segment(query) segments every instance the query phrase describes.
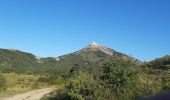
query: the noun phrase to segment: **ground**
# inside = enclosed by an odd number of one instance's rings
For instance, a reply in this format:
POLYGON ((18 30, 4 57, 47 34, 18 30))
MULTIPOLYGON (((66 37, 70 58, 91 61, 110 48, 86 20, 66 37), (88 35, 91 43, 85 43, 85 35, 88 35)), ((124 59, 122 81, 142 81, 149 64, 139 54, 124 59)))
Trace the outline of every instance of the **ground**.
POLYGON ((29 92, 15 95, 10 97, 2 98, 0 99, 5 100, 40 100, 44 95, 49 93, 55 89, 51 88, 45 88, 43 89, 33 90, 29 92))

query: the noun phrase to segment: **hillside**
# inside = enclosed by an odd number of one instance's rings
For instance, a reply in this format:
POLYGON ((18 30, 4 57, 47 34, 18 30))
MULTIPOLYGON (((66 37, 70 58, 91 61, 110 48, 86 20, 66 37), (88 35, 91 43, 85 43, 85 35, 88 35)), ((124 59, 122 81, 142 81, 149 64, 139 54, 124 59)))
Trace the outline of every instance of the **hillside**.
POLYGON ((39 65, 39 60, 32 54, 24 52, 18 50, 6 49, 0 49, 0 67, 1 71, 8 72, 14 72, 12 71, 21 72, 23 71, 26 72, 33 70, 34 70, 39 67, 40 63, 39 65))
POLYGON ((116 51, 112 49, 96 43, 92 41, 92 43, 77 51, 72 53, 57 57, 50 57, 44 58, 38 57, 30 53, 24 52, 18 50, 10 49, 0 49, 0 85, 1 95, 12 94, 30 90, 47 86, 58 85, 65 86, 65 87, 51 93, 42 98, 42 100, 49 100, 53 99, 66 100, 93 100, 103 100, 107 99, 112 100, 132 100, 139 96, 151 96, 167 90, 170 88, 170 73, 169 69, 170 61, 170 56, 165 56, 154 60, 149 62, 143 63, 136 59, 125 54, 116 51))
POLYGON ((160 58, 158 58, 154 60, 149 62, 150 66, 155 69, 162 69, 167 70, 165 69, 170 69, 170 56, 168 55, 160 58))
POLYGON ((122 53, 120 53, 112 49, 98 44, 94 42, 92 42, 92 43, 76 52, 61 56, 57 57, 53 57, 43 58, 38 57, 30 53, 23 52, 18 50, 8 49, 0 49, 0 70, 4 72, 9 72, 28 73, 40 73, 47 72, 51 71, 59 73, 68 72, 72 66, 73 67, 76 63, 77 64, 83 67, 84 66, 89 66, 93 65, 100 66, 112 58, 128 58, 132 59, 136 62, 139 61, 122 53))
POLYGON ((59 62, 66 63, 70 65, 71 64, 78 64, 82 66, 87 66, 89 64, 93 64, 98 63, 98 64, 102 63, 102 64, 107 61, 110 60, 110 59, 115 57, 115 58, 119 57, 117 58, 128 58, 132 59, 136 60, 135 59, 126 55, 122 53, 120 53, 112 49, 98 44, 94 42, 93 42, 84 48, 80 49, 80 50, 73 53, 58 57, 59 62))

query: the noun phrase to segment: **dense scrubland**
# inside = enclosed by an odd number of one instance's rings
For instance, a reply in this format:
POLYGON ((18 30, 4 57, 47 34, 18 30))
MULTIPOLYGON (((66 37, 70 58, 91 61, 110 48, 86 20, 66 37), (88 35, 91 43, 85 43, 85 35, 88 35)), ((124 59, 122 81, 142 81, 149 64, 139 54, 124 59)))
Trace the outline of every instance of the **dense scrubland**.
POLYGON ((127 57, 127 56, 120 53, 109 56, 100 51, 93 52, 89 51, 87 52, 83 51, 79 53, 75 53, 61 57, 59 61, 53 58, 41 58, 37 59, 34 55, 18 51, 0 50, 0 71, 1 69, 0 78, 0 96, 6 96, 41 88, 56 86, 58 89, 44 96, 41 100, 133 100, 141 97, 145 97, 155 95, 161 92, 169 90, 170 86, 170 56, 159 58, 149 62, 141 62, 131 57, 127 57))
POLYGON ((165 57, 148 63, 147 62, 139 64, 135 64, 133 61, 126 59, 114 59, 108 62, 103 65, 101 70, 100 70, 93 68, 82 68, 81 66, 75 65, 70 71, 69 79, 70 81, 66 86, 65 88, 55 91, 50 94, 46 95, 42 100, 133 100, 141 97, 145 97, 155 95, 161 92, 169 90, 170 86, 170 71, 166 68, 170 62, 169 57, 165 57), (151 65, 153 65, 159 61, 163 62, 158 65, 163 67, 155 67, 151 65))

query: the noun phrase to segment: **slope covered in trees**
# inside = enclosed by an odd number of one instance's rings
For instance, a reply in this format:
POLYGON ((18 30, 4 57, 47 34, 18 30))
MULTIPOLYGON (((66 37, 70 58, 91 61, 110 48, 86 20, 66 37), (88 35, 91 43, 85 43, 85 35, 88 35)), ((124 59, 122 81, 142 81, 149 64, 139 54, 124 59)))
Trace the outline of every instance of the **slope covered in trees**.
POLYGON ((59 73, 65 73, 69 72, 70 68, 76 64, 81 65, 81 67, 84 67, 94 65, 99 67, 100 66, 110 59, 115 57, 126 58, 130 58, 137 62, 137 60, 122 53, 120 53, 109 48, 96 44, 93 43, 76 52, 61 56, 57 57, 52 57, 44 58, 38 57, 30 53, 23 52, 18 50, 6 49, 0 49, 0 70, 3 72, 8 72, 25 73, 29 74, 44 73, 54 72, 59 73))
POLYGON ((169 69, 170 69, 170 56, 168 55, 161 58, 158 58, 154 60, 149 63, 149 66, 156 69, 166 69, 164 70, 169 69))

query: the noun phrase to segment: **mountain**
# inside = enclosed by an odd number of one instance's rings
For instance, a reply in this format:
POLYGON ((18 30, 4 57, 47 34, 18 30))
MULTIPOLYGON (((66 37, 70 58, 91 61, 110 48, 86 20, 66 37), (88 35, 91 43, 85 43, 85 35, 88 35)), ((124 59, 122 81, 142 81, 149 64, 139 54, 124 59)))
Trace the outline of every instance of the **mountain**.
POLYGON ((156 59, 149 62, 149 66, 156 69, 162 69, 167 70, 165 69, 170 69, 170 55, 166 55, 166 56, 159 58, 156 59))
MULTIPOLYGON (((103 65, 104 64, 112 59, 117 58, 130 59, 134 61, 136 63, 140 63, 140 61, 134 58, 122 53, 116 51, 112 49, 96 43, 96 42, 93 41, 92 43, 81 49, 80 50, 66 55, 60 56, 56 58, 55 59, 60 66, 64 66, 64 67, 65 68, 69 69, 75 65, 76 64, 77 64, 82 67, 92 67, 97 66, 97 68, 101 68, 103 65)), ((62 69, 63 67, 61 68, 59 69, 62 69)), ((51 59, 52 61, 52 58, 51 59)))
POLYGON ((15 71, 16 72, 26 72, 30 70, 34 70, 39 67, 40 67, 40 58, 39 58, 36 56, 30 53, 23 52, 18 50, 12 49, 0 49, 0 68, 2 71, 11 72, 15 71))
POLYGON ((93 41, 93 42, 84 48, 80 49, 80 50, 73 53, 58 57, 59 61, 75 63, 81 64, 79 63, 90 63, 88 62, 93 63, 103 61, 105 61, 113 57, 132 58, 122 53, 120 53, 110 48, 100 45, 93 41))
POLYGON ((52 71, 56 71, 57 73, 61 73, 69 71, 71 67, 72 67, 76 64, 77 64, 83 67, 89 66, 93 66, 93 65, 101 67, 100 66, 102 65, 110 59, 116 58, 116 57, 128 59, 132 59, 134 62, 138 62, 139 61, 129 56, 122 53, 120 53, 110 48, 100 45, 95 42, 92 42, 92 43, 76 52, 61 56, 57 57, 55 57, 41 58, 29 53, 28 53, 13 49, 0 49, 0 70, 6 72, 31 73, 35 73, 40 72, 40 73, 52 71))

